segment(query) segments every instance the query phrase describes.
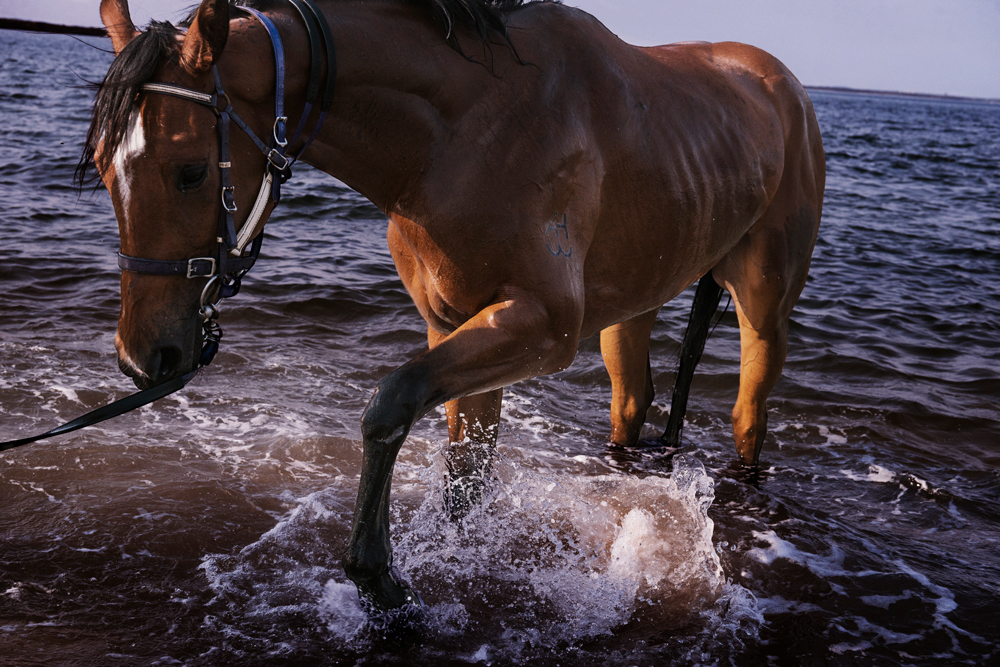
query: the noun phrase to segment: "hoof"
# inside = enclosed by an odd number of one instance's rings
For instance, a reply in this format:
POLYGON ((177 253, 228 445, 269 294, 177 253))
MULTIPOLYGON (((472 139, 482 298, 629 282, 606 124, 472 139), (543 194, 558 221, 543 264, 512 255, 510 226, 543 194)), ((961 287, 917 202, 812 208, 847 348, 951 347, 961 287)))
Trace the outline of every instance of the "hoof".
POLYGON ((768 474, 759 465, 753 464, 747 464, 738 459, 731 462, 727 467, 727 477, 734 480, 759 489, 761 482, 766 480, 768 474))
POLYGON ((424 608, 420 606, 409 605, 396 609, 374 613, 369 610, 365 631, 369 638, 383 650, 394 652, 405 650, 413 645, 424 643, 428 630, 428 620, 424 608))
POLYGON ((379 615, 398 610, 410 608, 423 608, 423 603, 418 594, 408 586, 390 569, 380 575, 354 582, 357 587, 362 606, 369 615, 379 615))
POLYGON ((481 504, 485 487, 485 481, 479 476, 459 476, 447 480, 444 500, 446 509, 449 513, 451 520, 457 522, 465 518, 473 508, 481 504))
POLYGON ((647 449, 655 449, 667 455, 673 456, 679 451, 685 448, 679 439, 671 440, 663 436, 639 440, 638 446, 647 449))

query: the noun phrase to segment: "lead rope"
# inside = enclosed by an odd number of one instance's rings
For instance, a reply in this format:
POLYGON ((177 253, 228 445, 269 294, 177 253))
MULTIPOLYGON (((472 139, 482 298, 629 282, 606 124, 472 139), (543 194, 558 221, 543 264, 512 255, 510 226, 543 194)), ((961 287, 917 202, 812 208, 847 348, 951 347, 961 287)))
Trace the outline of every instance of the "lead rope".
POLYGON ((0 443, 0 452, 5 451, 40 440, 74 431, 97 424, 148 404, 160 399, 181 389, 191 381, 200 370, 200 368, 186 375, 177 377, 150 388, 130 395, 94 410, 78 418, 42 434, 25 438, 0 443))

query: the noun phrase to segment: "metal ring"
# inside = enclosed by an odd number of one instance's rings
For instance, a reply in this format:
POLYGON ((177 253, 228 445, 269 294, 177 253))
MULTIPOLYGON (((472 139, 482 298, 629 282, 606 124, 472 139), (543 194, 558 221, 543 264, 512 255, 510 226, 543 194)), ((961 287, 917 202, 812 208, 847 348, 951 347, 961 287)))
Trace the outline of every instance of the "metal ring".
POLYGON ((219 317, 219 310, 218 306, 221 301, 221 297, 217 298, 214 303, 209 301, 209 293, 214 283, 220 279, 219 274, 216 274, 207 281, 200 298, 200 309, 199 313, 205 321, 219 317))
POLYGON ((278 137, 279 125, 284 129, 284 125, 288 120, 286 116, 277 116, 274 122, 272 134, 276 144, 280 147, 284 148, 287 144, 287 139, 282 139, 278 137))
POLYGON ((219 318, 220 314, 219 310, 214 305, 208 304, 200 309, 199 314, 204 324, 213 322, 219 318))

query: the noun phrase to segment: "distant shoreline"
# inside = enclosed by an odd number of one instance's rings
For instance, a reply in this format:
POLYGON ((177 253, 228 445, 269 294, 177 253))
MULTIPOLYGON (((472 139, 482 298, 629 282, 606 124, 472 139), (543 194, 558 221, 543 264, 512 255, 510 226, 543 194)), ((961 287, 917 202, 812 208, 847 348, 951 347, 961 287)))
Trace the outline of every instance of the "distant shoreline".
MULTIPOLYGON (((895 91, 889 91, 833 86, 804 85, 806 89, 811 91, 907 98, 973 102, 1000 105, 1000 99, 919 93, 895 91)), ((70 26, 37 21, 0 18, 0 29, 52 34, 62 34, 107 37, 105 28, 94 27, 70 26)))
POLYGON ((0 18, 0 29, 34 32, 52 34, 63 34, 106 37, 107 35, 105 28, 91 27, 69 26, 44 22, 15 19, 0 18))
POLYGON ((812 91, 892 97, 951 101, 972 102, 1000 105, 1000 99, 978 97, 974 97, 895 91, 888 91, 831 86, 803 85, 808 91, 812 91))

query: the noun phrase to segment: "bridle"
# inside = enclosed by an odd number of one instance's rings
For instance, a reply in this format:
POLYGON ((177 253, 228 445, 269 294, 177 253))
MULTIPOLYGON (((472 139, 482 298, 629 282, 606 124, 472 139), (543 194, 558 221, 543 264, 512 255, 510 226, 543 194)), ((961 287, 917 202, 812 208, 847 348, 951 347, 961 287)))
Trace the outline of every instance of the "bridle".
POLYGON ((256 18, 266 29, 273 47, 276 74, 275 119, 267 145, 258 137, 233 108, 223 88, 218 69, 213 66, 215 89, 212 94, 168 83, 151 82, 141 85, 142 92, 167 95, 191 101, 209 108, 217 118, 221 191, 218 230, 214 255, 180 260, 152 260, 118 253, 118 265, 122 270, 149 275, 184 276, 189 279, 208 277, 200 298, 199 309, 205 341, 199 357, 199 367, 210 364, 218 350, 223 333, 218 322, 220 301, 238 294, 242 279, 254 265, 259 255, 263 236, 264 214, 270 202, 280 203, 280 185, 291 177, 291 167, 317 136, 331 107, 336 73, 336 57, 332 35, 327 21, 312 0, 289 0, 304 21, 309 37, 311 61, 305 104, 300 120, 291 138, 287 138, 287 118, 284 112, 285 65, 283 44, 274 23, 260 11, 247 7, 238 8, 256 18), (267 162, 260 189, 247 219, 237 233, 235 189, 231 182, 230 131, 232 123, 241 129, 264 155, 267 162), (319 96, 320 62, 319 50, 321 39, 327 53, 327 75, 315 128, 299 149, 292 154, 291 148, 301 134, 319 96))
POLYGON ((118 265, 122 270, 140 274, 208 279, 201 293, 199 308, 205 339, 196 370, 122 398, 40 435, 0 443, 0 452, 99 423, 148 404, 183 388, 203 366, 210 364, 218 350, 223 334, 218 322, 220 301, 238 294, 243 276, 255 265, 263 239, 264 214, 269 203, 280 202, 280 186, 291 177, 291 167, 317 136, 332 105, 337 66, 333 37, 326 19, 312 0, 288 0, 305 23, 310 43, 310 74, 302 116, 291 138, 287 138, 287 118, 284 114, 285 68, 283 44, 274 23, 262 13, 249 7, 237 8, 250 14, 264 26, 272 43, 276 67, 275 120, 266 145, 237 114, 223 88, 218 70, 213 66, 215 91, 208 93, 168 83, 152 82, 141 85, 142 92, 167 95, 191 101, 211 109, 217 118, 221 185, 218 230, 214 255, 180 260, 155 260, 131 256, 118 252, 118 265), (265 156, 267 163, 258 195, 247 219, 237 233, 235 191, 230 179, 230 128, 233 123, 245 133, 265 156), (298 150, 291 152, 291 148, 302 133, 319 99, 319 114, 313 131, 298 150), (326 52, 326 77, 321 101, 319 95, 322 64, 320 52, 321 43, 326 52))

